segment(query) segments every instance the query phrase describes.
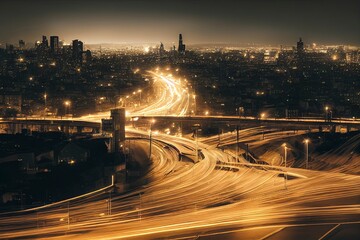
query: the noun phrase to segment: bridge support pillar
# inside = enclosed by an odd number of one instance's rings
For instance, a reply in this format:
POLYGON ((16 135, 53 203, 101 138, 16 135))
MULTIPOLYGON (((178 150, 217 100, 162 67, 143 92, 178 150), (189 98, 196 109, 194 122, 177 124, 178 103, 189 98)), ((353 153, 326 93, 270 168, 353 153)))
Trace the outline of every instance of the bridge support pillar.
POLYGON ((61 125, 61 127, 60 127, 62 132, 63 132, 68 135, 69 133, 69 126, 61 125))
POLYGON ((332 125, 334 126, 331 126, 331 133, 335 133, 336 131, 336 125, 332 125))
POLYGON ((113 129, 111 145, 111 151, 116 153, 121 151, 125 141, 125 123, 126 119, 125 116, 125 108, 119 108, 115 109, 111 109, 111 116, 113 129))
POLYGON ((21 133, 22 129, 22 124, 15 124, 15 135, 17 133, 21 133))
POLYGON ((77 133, 82 133, 84 127, 80 126, 78 126, 76 127, 77 133))
POLYGON ((100 128, 94 128, 96 127, 92 128, 92 133, 95 134, 100 132, 100 128))

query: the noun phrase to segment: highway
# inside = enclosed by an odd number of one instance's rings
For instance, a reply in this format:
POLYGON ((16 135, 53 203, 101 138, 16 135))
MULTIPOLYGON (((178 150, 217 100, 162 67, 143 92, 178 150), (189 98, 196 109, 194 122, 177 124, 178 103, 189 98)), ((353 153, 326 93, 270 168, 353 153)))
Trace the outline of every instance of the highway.
MULTIPOLYGON (((360 209, 360 176, 335 172, 298 169, 287 167, 262 166, 249 163, 241 157, 236 162, 233 154, 225 152, 216 147, 220 144, 217 136, 199 140, 198 144, 204 156, 198 163, 189 158, 180 158, 179 153, 196 156, 196 142, 191 139, 154 132, 153 139, 152 164, 149 170, 141 180, 144 184, 134 190, 120 194, 110 194, 108 188, 81 196, 71 200, 39 208, 0 214, 0 239, 16 238, 21 239, 203 239, 269 239, 320 239, 331 235, 338 240, 350 233, 354 236, 358 236, 360 209), (309 237, 301 238, 307 232, 309 237), (289 176, 287 182, 283 175, 289 176)), ((188 110, 190 102, 184 85, 175 83, 175 79, 153 72, 161 91, 154 105, 145 106, 135 114, 169 114, 183 116, 188 110)), ((272 141, 286 138, 288 134, 284 132, 272 131, 267 132, 265 139, 262 138, 263 128, 242 129, 240 136, 253 144, 263 144, 263 141, 272 141)), ((148 131, 126 127, 127 137, 140 136, 146 138, 150 135, 148 131)), ((234 133, 226 133, 221 136, 220 145, 234 144, 234 133)), ((135 141, 138 148, 149 149, 149 143, 147 138, 135 141)), ((80 119, 86 121, 99 121, 100 114, 80 119)))

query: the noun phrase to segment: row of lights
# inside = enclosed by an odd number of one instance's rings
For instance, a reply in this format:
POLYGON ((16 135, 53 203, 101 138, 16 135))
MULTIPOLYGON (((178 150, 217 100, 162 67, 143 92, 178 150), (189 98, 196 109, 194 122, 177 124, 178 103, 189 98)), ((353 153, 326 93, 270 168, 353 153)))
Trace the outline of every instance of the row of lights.
MULTIPOLYGON (((305 143, 305 149, 306 157, 305 161, 306 159, 305 165, 306 169, 308 169, 309 155, 309 146, 310 140, 308 139, 304 139, 303 143, 305 143)), ((286 143, 283 143, 282 145, 284 148, 284 153, 285 167, 287 167, 287 150, 291 148, 288 148, 286 144, 286 143)))

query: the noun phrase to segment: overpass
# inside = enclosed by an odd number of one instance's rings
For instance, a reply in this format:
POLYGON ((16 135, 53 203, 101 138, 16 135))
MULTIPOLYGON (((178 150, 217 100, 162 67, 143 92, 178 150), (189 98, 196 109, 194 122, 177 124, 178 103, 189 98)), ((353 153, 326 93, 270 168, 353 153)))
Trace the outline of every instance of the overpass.
POLYGON ((250 117, 228 116, 202 116, 198 115, 194 116, 140 116, 132 116, 132 121, 150 121, 151 119, 155 119, 160 122, 169 122, 196 123, 202 123, 206 125, 213 124, 243 125, 254 126, 263 126, 274 127, 293 128, 297 127, 302 128, 306 127, 307 128, 327 127, 328 128, 344 127, 348 130, 353 129, 360 130, 360 120, 351 118, 334 118, 329 121, 325 121, 325 119, 319 118, 260 118, 250 117))
POLYGON ((92 132, 96 133, 100 131, 101 126, 99 122, 95 122, 71 119, 58 119, 54 118, 48 119, 15 118, 13 119, 4 119, 0 120, 0 128, 5 129, 8 133, 12 133, 12 134, 21 132, 22 129, 35 129, 39 131, 45 131, 49 130, 54 129, 60 130, 66 133, 73 132, 81 133, 86 128, 92 132))
MULTIPOLYGON (((355 130, 360 130, 360 119, 339 118, 335 118, 330 121, 326 121, 320 118, 261 118, 249 117, 227 116, 204 116, 198 115, 194 116, 156 115, 149 115, 143 116, 139 115, 128 118, 133 124, 136 122, 148 122, 155 118, 157 123, 169 123, 173 122, 182 123, 190 125, 197 123, 207 126, 229 125, 252 126, 258 126, 279 127, 292 129, 299 128, 318 128, 318 127, 335 129, 337 127, 342 127, 346 128, 346 131, 355 130)), ((55 128, 66 133, 73 132, 81 133, 85 129, 91 132, 97 133, 100 132, 101 125, 100 120, 97 122, 93 120, 92 121, 80 120, 69 118, 64 119, 54 118, 45 119, 35 118, 16 118, 12 119, 0 119, 0 127, 7 130, 10 133, 14 133, 21 132, 21 129, 26 128, 34 128, 40 131, 44 131, 55 128)))

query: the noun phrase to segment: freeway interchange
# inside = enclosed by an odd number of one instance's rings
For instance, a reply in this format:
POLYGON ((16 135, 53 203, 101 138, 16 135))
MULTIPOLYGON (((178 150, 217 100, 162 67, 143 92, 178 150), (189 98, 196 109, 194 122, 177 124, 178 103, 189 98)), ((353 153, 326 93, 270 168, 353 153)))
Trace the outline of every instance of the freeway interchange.
MULTIPOLYGON (((178 136, 158 133, 153 135, 151 165, 145 176, 141 178, 141 186, 120 194, 113 194, 111 190, 119 186, 115 184, 82 196, 37 208, 14 212, 0 214, 0 239, 152 239, 354 239, 359 236, 360 210, 360 176, 332 171, 320 171, 286 167, 252 164, 242 157, 218 148, 216 137, 195 140, 178 136), (181 155, 194 156, 197 151, 197 144, 204 156, 194 162, 195 157, 183 159, 181 155)), ((185 116, 190 106, 190 96, 185 84, 168 74, 152 71, 151 73, 155 79, 154 87, 159 89, 159 95, 153 104, 129 111, 131 116, 150 115, 172 115, 185 116)), ((137 138, 136 145, 140 148, 149 149, 148 131, 127 127, 126 132, 128 138, 137 138)), ((257 135, 262 130, 256 129, 243 129, 242 138, 252 139, 256 143, 263 144, 257 135)), ((80 121, 98 122, 106 113, 83 117, 80 121)), ((224 134, 221 144, 233 144, 236 139, 235 134, 224 134)), ((279 133, 269 132, 265 140, 270 142, 288 135, 279 133)))

